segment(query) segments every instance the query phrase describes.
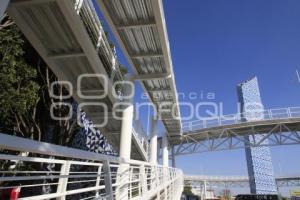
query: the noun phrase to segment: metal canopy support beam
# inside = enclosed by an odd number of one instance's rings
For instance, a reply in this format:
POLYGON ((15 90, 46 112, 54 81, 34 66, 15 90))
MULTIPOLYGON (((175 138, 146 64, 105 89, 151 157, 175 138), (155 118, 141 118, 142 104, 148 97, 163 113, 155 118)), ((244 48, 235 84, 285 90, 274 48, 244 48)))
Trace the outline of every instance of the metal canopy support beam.
POLYGON ((61 59, 68 58, 79 57, 83 57, 86 55, 82 52, 71 52, 69 53, 59 54, 49 55, 48 58, 51 59, 61 59))
POLYGON ((159 92, 163 93, 167 92, 171 92, 171 90, 169 89, 152 89, 147 91, 151 92, 149 93, 154 93, 159 92))
POLYGON ((163 54, 159 53, 153 53, 149 54, 142 54, 134 55, 130 55, 130 57, 134 59, 145 58, 153 58, 151 57, 155 58, 159 57, 163 57, 163 54))
POLYGON ((151 121, 151 130, 150 147, 150 162, 151 164, 155 164, 156 166, 157 162, 157 145, 158 141, 157 134, 157 121, 154 117, 154 115, 151 121))
POLYGON ((117 26, 117 29, 120 30, 132 29, 136 28, 151 27, 155 27, 156 25, 156 23, 154 22, 143 22, 145 23, 131 24, 125 25, 121 25, 117 26))
MULTIPOLYGON (((20 1, 14 1, 11 3, 15 6, 25 6, 23 5, 27 6, 31 5, 40 4, 51 2, 53 2, 56 0, 30 0, 22 1, 18 0, 20 1)), ((0 0, 2 1, 4 0, 0 0)))
POLYGON ((154 74, 145 74, 133 75, 128 78, 131 80, 138 80, 142 81, 147 80, 162 79, 167 79, 172 77, 171 74, 165 73, 156 73, 154 74))

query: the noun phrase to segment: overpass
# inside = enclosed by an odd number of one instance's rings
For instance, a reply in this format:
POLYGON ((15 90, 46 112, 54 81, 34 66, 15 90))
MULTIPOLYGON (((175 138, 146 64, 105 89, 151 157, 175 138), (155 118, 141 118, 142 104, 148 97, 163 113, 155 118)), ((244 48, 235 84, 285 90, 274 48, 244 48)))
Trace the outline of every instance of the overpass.
MULTIPOLYGON (((184 183, 185 185, 196 186, 203 186, 205 183, 207 186, 214 187, 234 188, 241 187, 249 187, 249 180, 248 176, 214 176, 192 175, 185 175, 184 178, 184 183)), ((279 176, 275 177, 277 187, 299 187, 300 185, 300 175, 290 175, 288 176, 279 176)))
POLYGON ((251 146, 255 147, 265 145, 262 141, 269 140, 268 146, 285 145, 300 144, 300 107, 290 107, 288 108, 270 109, 255 113, 240 113, 215 117, 193 121, 185 122, 183 124, 183 134, 180 136, 171 136, 169 139, 170 145, 174 150, 174 155, 176 156, 203 152, 227 150, 243 148, 247 146, 251 146), (257 134, 263 134, 264 137, 251 143, 243 137, 249 135, 253 137, 257 134), (259 120, 249 122, 244 122, 240 117, 244 115, 253 115, 254 118, 259 120))

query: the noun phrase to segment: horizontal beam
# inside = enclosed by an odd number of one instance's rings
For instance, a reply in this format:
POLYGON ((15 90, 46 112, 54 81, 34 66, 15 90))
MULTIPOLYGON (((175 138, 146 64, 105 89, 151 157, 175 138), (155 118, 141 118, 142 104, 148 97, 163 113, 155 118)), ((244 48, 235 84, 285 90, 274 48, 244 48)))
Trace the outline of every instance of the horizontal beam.
POLYGON ((144 54, 134 54, 129 56, 134 59, 147 58, 160 58, 164 56, 162 53, 148 53, 144 54))
POLYGON ((26 6, 31 5, 40 4, 52 2, 56 1, 54 0, 11 0, 11 4, 13 4, 15 6, 26 6))
POLYGON ((154 22, 145 22, 143 23, 137 23, 133 24, 121 25, 117 26, 118 31, 119 30, 134 29, 138 28, 151 27, 156 27, 156 23, 154 22))
POLYGON ((83 57, 86 55, 82 52, 71 52, 67 53, 57 54, 52 54, 48 55, 48 58, 51 59, 61 59, 70 58, 79 57, 83 57))
POLYGON ((116 157, 89 152, 72 148, 55 145, 43 142, 38 142, 33 140, 21 138, 21 137, 12 136, 0 133, 0 148, 8 150, 20 151, 25 152, 30 152, 40 154, 55 156, 66 157, 71 158, 88 160, 105 161, 107 160, 111 162, 122 162, 122 159, 116 157))
POLYGON ((167 92, 172 92, 171 89, 152 89, 147 91, 151 93, 157 93, 155 92, 159 93, 158 92, 162 93, 167 92))
POLYGON ((131 80, 137 80, 142 81, 149 80, 164 79, 168 79, 172 77, 171 74, 165 73, 154 73, 156 74, 152 73, 154 74, 144 74, 132 75, 128 77, 130 81, 131 80))

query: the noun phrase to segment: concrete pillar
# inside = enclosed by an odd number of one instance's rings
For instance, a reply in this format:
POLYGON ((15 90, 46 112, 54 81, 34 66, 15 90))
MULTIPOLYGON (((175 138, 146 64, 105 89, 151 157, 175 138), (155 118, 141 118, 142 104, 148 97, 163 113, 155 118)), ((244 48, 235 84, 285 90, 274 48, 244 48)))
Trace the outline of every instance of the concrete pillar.
POLYGON ((158 133, 157 126, 157 119, 154 119, 154 116, 151 121, 151 130, 150 147, 150 163, 154 165, 158 164, 157 163, 157 131, 158 133))
POLYGON ((172 146, 172 151, 171 155, 172 159, 172 167, 175 168, 176 168, 176 163, 175 150, 174 146, 172 146))
POLYGON ((10 1, 11 0, 1 0, 0 3, 0 19, 1 21, 4 14, 7 9, 8 5, 10 1))
MULTIPOLYGON (((126 99, 126 101, 124 101, 124 104, 122 116, 122 120, 120 140, 119 153, 119 157, 125 160, 130 160, 131 152, 132 130, 133 116, 134 112, 134 108, 132 103, 132 99, 126 99)), ((120 165, 118 169, 117 182, 119 186, 116 190, 116 199, 118 199, 127 200, 129 195, 131 191, 128 189, 130 188, 128 183, 130 180, 131 175, 130 172, 130 165, 125 163, 120 165)), ((124 91, 124 96, 127 96, 131 94, 133 88, 132 88, 128 85, 124 86, 126 87, 124 91)))
POLYGON ((165 134, 162 139, 162 157, 163 165, 164 167, 168 167, 169 165, 169 161, 168 156, 169 158, 168 145, 168 139, 166 134, 165 134))
POLYGON ((127 105, 125 109, 124 107, 123 113, 121 130, 120 141, 120 147, 119 156, 122 158, 130 160, 131 148, 131 143, 132 131, 133 113, 134 109, 132 103, 129 104, 131 105, 127 105))

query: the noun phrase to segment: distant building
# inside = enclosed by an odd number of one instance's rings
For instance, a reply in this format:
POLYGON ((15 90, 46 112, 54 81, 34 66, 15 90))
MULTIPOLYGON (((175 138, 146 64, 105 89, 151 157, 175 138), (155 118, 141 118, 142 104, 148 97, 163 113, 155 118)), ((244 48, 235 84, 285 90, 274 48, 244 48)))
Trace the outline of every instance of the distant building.
MULTIPOLYGON (((270 147, 246 147, 245 149, 247 162, 248 172, 250 184, 250 190, 252 194, 277 194, 277 189, 273 170, 273 166, 271 158, 270 147)), ((261 99, 260 94, 257 78, 255 77, 238 85, 237 89, 239 101, 241 105, 242 118, 243 121, 250 121, 261 120, 263 117, 262 111, 264 110, 261 99)), ((250 136, 245 136, 245 140, 251 143, 255 140, 261 139, 265 135, 255 135, 254 137, 250 136)), ((269 140, 265 140, 264 143, 267 144, 269 140)))

